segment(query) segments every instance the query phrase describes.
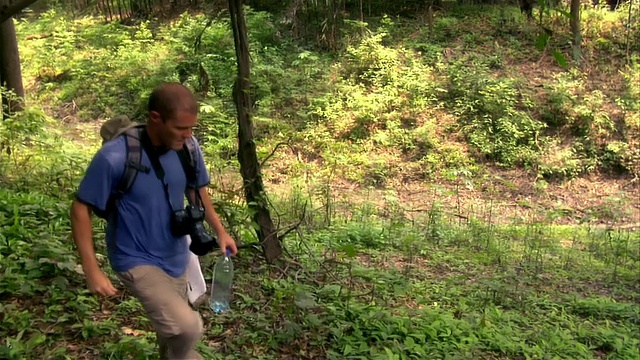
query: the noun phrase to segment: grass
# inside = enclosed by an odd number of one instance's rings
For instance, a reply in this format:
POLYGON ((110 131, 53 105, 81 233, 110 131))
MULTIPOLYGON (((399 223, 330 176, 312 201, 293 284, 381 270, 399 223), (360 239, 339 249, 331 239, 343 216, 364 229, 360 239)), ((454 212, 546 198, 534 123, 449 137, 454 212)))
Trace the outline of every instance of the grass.
MULTIPOLYGON (((211 359, 424 359, 518 359, 522 358, 635 359, 640 355, 637 334, 640 318, 637 305, 640 300, 640 235, 636 232, 556 226, 545 224, 490 226, 477 221, 459 226, 444 220, 419 219, 401 222, 363 211, 354 219, 334 219, 335 225, 305 231, 287 240, 288 259, 275 266, 265 265, 257 252, 248 247, 235 259, 237 274, 232 313, 221 316, 202 308, 207 330, 199 349, 211 359)), ((0 196, 2 240, 0 247, 2 317, 0 358, 96 359, 154 358, 154 335, 139 303, 123 290, 115 299, 97 299, 86 292, 69 235, 68 201, 49 195, 1 190, 0 196)), ((211 275, 215 254, 202 259, 207 279, 211 275)), ((103 254, 103 244, 98 240, 98 247, 103 254)))
MULTIPOLYGON (((636 150, 638 95, 631 86, 640 73, 636 63, 622 68, 620 14, 585 11, 585 56, 601 66, 561 70, 546 51, 535 49, 538 28, 517 20, 515 9, 460 7, 436 15, 433 32, 416 22, 398 18, 371 19, 369 36, 348 33, 343 39, 346 51, 338 57, 283 39, 274 20, 259 12, 250 12, 257 145, 263 160, 278 143, 284 143, 263 167, 272 213, 281 229, 300 224, 284 241, 287 256, 275 265, 265 264, 256 245, 237 174, 234 110, 228 100, 233 73, 233 47, 226 22, 218 18, 206 29, 204 16, 184 14, 171 23, 104 24, 91 17, 72 19, 52 10, 17 24, 19 36, 46 34, 20 43, 30 104, 25 111, 0 123, 0 359, 156 359, 155 337, 139 303, 122 288, 106 262, 102 221, 95 221, 98 258, 120 292, 115 298, 98 298, 88 294, 70 234, 68 208, 81 174, 98 146, 97 121, 123 111, 140 118, 145 94, 157 80, 176 79, 186 70, 187 84, 201 91, 197 68, 207 71, 211 88, 203 95, 200 135, 211 170, 214 200, 232 234, 247 245, 235 259, 236 279, 232 313, 218 316, 201 307, 207 331, 198 348, 210 359, 640 359, 640 233, 617 225, 637 223, 637 192, 630 188, 604 194, 603 183, 581 187, 606 166, 637 177, 636 150), (518 182, 508 177, 511 165, 534 178, 518 182), (200 31, 204 33, 200 51, 191 47, 200 31)), ((548 49, 561 49, 567 35, 560 18, 548 18, 546 24, 556 31, 548 49)), ((217 254, 200 259, 209 281, 217 254)))

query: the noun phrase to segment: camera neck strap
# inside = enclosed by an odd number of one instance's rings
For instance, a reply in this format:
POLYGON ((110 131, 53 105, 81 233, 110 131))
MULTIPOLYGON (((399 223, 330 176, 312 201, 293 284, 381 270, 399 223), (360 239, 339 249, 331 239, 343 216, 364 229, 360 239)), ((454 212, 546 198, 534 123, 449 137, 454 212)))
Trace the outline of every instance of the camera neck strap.
MULTIPOLYGON (((166 147, 158 147, 153 145, 146 129, 142 129, 140 139, 141 144, 148 156, 157 178, 162 182, 164 192, 167 200, 172 210, 176 210, 171 201, 168 184, 165 180, 165 172, 160 161, 160 156, 169 151, 166 147)), ((195 191, 195 205, 199 206, 202 202, 202 200, 199 191, 195 191)), ((186 189, 185 190, 185 195, 189 204, 194 205, 186 189)))

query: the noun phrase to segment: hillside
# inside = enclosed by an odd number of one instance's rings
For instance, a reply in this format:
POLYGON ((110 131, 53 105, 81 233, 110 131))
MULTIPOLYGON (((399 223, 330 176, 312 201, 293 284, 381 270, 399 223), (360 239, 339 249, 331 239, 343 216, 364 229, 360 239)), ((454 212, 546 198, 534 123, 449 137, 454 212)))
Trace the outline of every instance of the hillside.
MULTIPOLYGON (((584 220, 633 222, 638 196, 638 92, 631 84, 638 83, 638 65, 626 65, 625 33, 617 29, 625 12, 587 11, 583 22, 598 25, 585 28, 584 65, 562 69, 550 52, 559 50, 570 60, 569 35, 561 15, 555 14, 544 21, 555 32, 544 50, 535 49, 541 30, 534 22, 526 23, 516 9, 496 7, 453 7, 436 15, 432 31, 423 20, 380 18, 368 20, 369 24, 347 23, 350 35, 343 38, 344 53, 325 53, 289 40, 268 13, 250 12, 248 19, 252 49, 256 134, 262 158, 271 152, 279 142, 287 142, 291 146, 279 147, 264 168, 267 181, 287 185, 302 179, 311 188, 336 182, 335 196, 345 187, 366 194, 369 188, 397 191, 400 198, 428 201, 414 195, 435 184, 447 189, 465 183, 464 200, 491 198, 488 188, 509 208, 559 210, 569 215, 567 221, 584 220), (615 202, 632 210, 613 217, 600 214, 615 202)), ((97 19, 62 20, 53 11, 19 25, 25 79, 34 106, 41 106, 53 118, 91 132, 107 117, 123 113, 142 120, 144 94, 160 79, 182 79, 203 93, 202 140, 219 172, 235 174, 235 111, 229 99, 236 63, 226 17, 221 13, 209 27, 203 28, 205 16, 184 16, 169 25, 145 23, 135 26, 97 23, 97 19), (197 51, 190 46, 202 35, 197 51), (206 78, 207 89, 202 89, 202 75, 206 78)))

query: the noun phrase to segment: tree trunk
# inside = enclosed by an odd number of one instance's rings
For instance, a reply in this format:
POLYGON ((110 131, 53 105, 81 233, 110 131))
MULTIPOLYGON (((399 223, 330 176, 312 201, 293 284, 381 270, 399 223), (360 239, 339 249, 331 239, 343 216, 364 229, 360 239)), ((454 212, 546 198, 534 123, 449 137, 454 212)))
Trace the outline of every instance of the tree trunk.
POLYGON ((250 64, 246 23, 243 15, 242 0, 229 0, 229 7, 238 65, 238 75, 235 82, 233 95, 237 110, 238 122, 238 157, 243 183, 245 198, 249 207, 254 212, 253 219, 258 225, 257 234, 262 246, 267 263, 272 263, 282 255, 282 249, 276 229, 271 218, 265 197, 265 191, 261 176, 256 150, 256 146, 253 135, 253 127, 251 119, 250 75, 250 64))
POLYGON ((108 16, 108 21, 113 21, 113 13, 112 11, 111 0, 104 0, 103 3, 105 7, 106 11, 105 18, 106 21, 106 16, 108 16))
POLYGON ((626 56, 627 64, 631 66, 630 39, 631 38, 630 33, 631 29, 632 13, 633 4, 634 0, 629 0, 628 18, 627 22, 628 26, 626 26, 626 56))
POLYGON ((582 59, 581 46, 581 42, 582 38, 581 34, 580 17, 580 0, 571 0, 570 9, 570 25, 573 37, 572 44, 573 55, 574 61, 578 62, 582 59))
POLYGON ((4 22, 15 15, 21 11, 25 8, 32 4, 38 0, 22 0, 14 1, 13 3, 7 0, 0 0, 0 23, 4 22))
POLYGON ((130 12, 130 17, 135 18, 141 18, 144 11, 142 10, 143 8, 142 4, 144 3, 143 1, 135 0, 129 0, 129 5, 131 13, 130 12))
POLYGON ((122 0, 118 0, 117 2, 118 10, 119 19, 121 22, 124 18, 123 13, 124 7, 123 2, 122 0))
MULTIPOLYGON (((22 79, 20 60, 15 29, 13 19, 10 18, 0 24, 0 85, 8 90, 13 91, 18 97, 18 99, 10 99, 2 98, 2 104, 7 105, 6 112, 4 116, 23 109, 22 99, 24 98, 24 89, 22 79)), ((0 0, 0 6, 7 4, 8 0, 0 0)))

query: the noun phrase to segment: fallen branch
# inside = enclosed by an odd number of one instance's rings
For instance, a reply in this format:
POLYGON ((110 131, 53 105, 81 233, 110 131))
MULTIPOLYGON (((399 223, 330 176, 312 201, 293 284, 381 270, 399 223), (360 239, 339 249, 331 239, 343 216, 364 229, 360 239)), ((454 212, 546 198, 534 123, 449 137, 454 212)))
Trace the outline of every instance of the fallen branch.
POLYGON ((44 33, 46 34, 30 35, 25 37, 25 40, 42 39, 50 37, 54 36, 53 35, 52 33, 47 33, 49 34, 44 33))
POLYGON ((288 228, 290 229, 285 230, 283 234, 278 236, 281 241, 291 232, 295 230, 297 230, 304 220, 306 213, 307 202, 305 202, 302 213, 298 222, 290 227, 288 228))
MULTIPOLYGON (((460 218, 466 220, 470 220, 467 216, 459 214, 453 213, 439 209, 438 212, 442 212, 442 213, 460 218)), ((416 209, 406 209, 407 212, 424 212, 429 213, 427 212, 435 211, 431 208, 425 208, 423 209, 420 208, 416 209)))

